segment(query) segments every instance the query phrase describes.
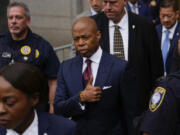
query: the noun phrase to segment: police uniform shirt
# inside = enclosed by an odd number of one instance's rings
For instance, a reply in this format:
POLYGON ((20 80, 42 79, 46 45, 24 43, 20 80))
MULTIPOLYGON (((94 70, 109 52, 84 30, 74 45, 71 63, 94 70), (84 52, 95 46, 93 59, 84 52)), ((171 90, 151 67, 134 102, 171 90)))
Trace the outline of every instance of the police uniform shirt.
MULTIPOLYGON (((31 124, 21 135, 34 135, 38 135, 38 118, 37 113, 38 112, 34 111, 35 116, 34 119, 31 124)), ((7 129, 7 131, 6 135, 20 135, 20 134, 15 131, 11 129, 7 129)))
POLYGON ((20 41, 16 41, 12 40, 11 34, 9 32, 6 34, 0 37, 0 67, 2 67, 9 64, 15 62, 13 61, 24 62, 34 64, 38 66, 44 73, 48 79, 52 79, 57 78, 57 74, 60 64, 58 59, 51 45, 45 40, 39 36, 31 32, 31 30, 29 30, 28 34, 26 39, 20 41))
POLYGON ((141 132, 145 132, 149 134, 150 135, 176 135, 180 130, 179 122, 179 118, 178 118, 180 113, 179 109, 180 99, 180 72, 177 74, 173 74, 168 76, 161 82, 160 83, 158 87, 156 87, 149 103, 149 108, 147 112, 146 112, 143 120, 141 124, 141 132))

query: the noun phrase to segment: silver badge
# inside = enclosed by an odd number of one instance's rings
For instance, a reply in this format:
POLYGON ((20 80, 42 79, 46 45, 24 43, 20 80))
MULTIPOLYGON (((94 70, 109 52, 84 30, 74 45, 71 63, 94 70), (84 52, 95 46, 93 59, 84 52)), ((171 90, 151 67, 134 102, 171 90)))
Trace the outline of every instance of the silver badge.
POLYGON ((3 58, 11 58, 11 53, 7 52, 3 52, 2 55, 3 58))

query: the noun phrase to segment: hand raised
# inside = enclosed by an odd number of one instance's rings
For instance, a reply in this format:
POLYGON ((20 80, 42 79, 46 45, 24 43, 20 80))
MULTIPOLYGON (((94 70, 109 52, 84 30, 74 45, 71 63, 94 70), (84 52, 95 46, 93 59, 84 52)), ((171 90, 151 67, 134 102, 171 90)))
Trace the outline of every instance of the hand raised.
POLYGON ((94 102, 99 101, 101 97, 102 91, 100 87, 97 87, 92 85, 93 81, 93 77, 91 76, 89 81, 86 86, 86 87, 82 92, 83 98, 84 96, 84 101, 87 102, 94 102))

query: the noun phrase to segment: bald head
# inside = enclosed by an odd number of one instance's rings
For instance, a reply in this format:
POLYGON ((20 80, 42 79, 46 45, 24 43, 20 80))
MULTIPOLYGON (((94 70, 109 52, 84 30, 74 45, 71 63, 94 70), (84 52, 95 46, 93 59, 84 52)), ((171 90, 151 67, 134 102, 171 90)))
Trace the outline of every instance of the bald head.
POLYGON ((81 56, 85 57, 89 57, 93 55, 95 53, 99 46, 99 41, 101 36, 100 32, 99 32, 95 21, 92 19, 88 17, 82 17, 75 21, 75 22, 72 27, 72 35, 75 47, 76 47, 77 52, 79 52, 81 56))
POLYGON ((89 28, 87 29, 95 32, 99 31, 98 30, 95 20, 89 17, 82 17, 80 18, 74 22, 73 26, 72 27, 72 31, 77 28, 82 27, 86 27, 86 29, 89 28))

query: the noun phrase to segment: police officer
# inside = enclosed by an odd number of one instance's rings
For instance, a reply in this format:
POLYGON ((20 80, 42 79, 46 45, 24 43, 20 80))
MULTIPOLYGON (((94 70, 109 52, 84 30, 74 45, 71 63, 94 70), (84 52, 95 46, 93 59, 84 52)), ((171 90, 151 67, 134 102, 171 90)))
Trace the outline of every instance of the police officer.
MULTIPOLYGON (((30 12, 28 8, 24 3, 20 2, 14 2, 10 3, 7 9, 7 13, 8 23, 9 32, 5 34, 0 36, 0 67, 13 63, 16 61, 21 62, 31 63, 37 65, 44 73, 48 81, 49 89, 50 112, 53 113, 53 104, 54 96, 56 88, 57 75, 58 69, 60 65, 59 61, 51 45, 45 40, 41 37, 36 34, 32 33, 32 32, 29 27, 30 23, 30 12)), ((48 95, 47 93, 47 97, 48 99, 48 95)), ((43 109, 44 111, 44 106, 43 109)))
POLYGON ((167 77, 160 81, 160 84, 159 82, 158 87, 156 87, 149 103, 149 108, 147 112, 146 113, 141 125, 141 129, 142 135, 180 135, 180 72, 176 73, 174 73, 167 76, 167 77))

